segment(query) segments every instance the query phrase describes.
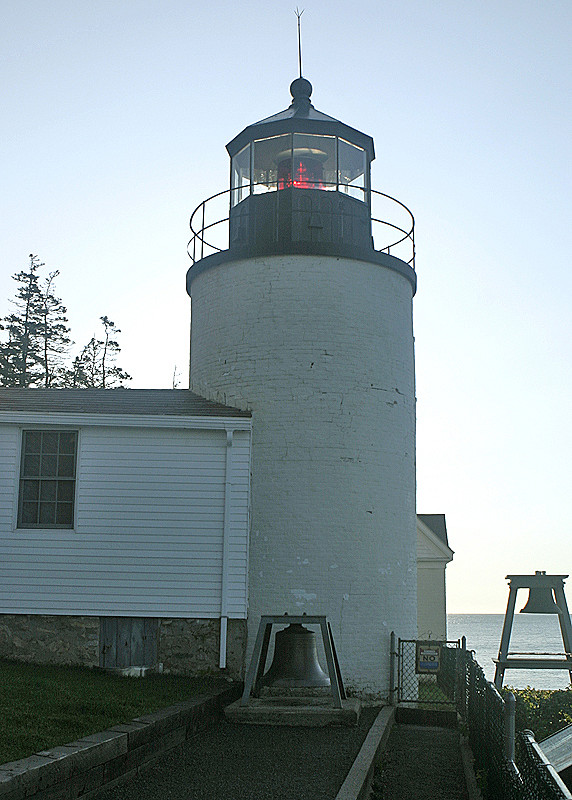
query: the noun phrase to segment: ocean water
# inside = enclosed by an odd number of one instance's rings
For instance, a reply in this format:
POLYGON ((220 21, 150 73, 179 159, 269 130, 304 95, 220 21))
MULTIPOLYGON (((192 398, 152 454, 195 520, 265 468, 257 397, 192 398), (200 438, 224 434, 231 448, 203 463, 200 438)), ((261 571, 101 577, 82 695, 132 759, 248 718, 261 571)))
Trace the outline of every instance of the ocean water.
MULTIPOLYGON (((475 658, 483 669, 487 678, 492 681, 494 677, 495 667, 493 661, 498 655, 504 619, 504 614, 450 614, 448 618, 448 640, 455 640, 466 636, 468 649, 475 651, 475 658)), ((556 614, 523 614, 515 613, 508 652, 547 653, 561 654, 565 651, 556 614)), ((503 685, 523 688, 530 686, 539 689, 563 689, 570 686, 569 672, 565 670, 523 670, 506 668, 503 685)))

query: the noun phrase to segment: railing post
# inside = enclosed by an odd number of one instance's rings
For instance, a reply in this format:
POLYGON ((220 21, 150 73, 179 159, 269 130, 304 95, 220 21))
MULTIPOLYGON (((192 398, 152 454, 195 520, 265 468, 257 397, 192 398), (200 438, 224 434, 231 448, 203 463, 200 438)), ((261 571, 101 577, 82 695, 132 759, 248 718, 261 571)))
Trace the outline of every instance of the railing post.
POLYGON ((505 732, 505 757, 510 763, 515 763, 515 725, 516 701, 514 693, 510 692, 505 695, 504 700, 505 732))
POLYGON ((459 685, 459 699, 457 709, 466 722, 468 719, 468 672, 469 668, 467 660, 466 636, 461 636, 461 651, 458 657, 457 674, 459 685), (461 704, 462 709, 458 708, 461 704))
POLYGON ((205 201, 203 201, 202 206, 202 211, 201 234, 201 261, 204 256, 204 240, 205 218, 205 201))
POLYGON ((397 703, 396 670, 396 636, 393 630, 390 635, 390 679, 389 700, 390 706, 395 706, 397 703))

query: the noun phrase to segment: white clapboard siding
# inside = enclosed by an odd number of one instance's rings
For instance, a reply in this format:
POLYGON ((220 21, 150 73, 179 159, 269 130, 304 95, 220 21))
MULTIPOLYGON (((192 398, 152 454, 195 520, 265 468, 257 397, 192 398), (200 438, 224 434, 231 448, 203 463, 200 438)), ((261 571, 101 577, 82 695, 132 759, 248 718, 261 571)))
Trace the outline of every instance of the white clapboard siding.
POLYGON ((17 497, 19 477, 19 451, 20 431, 16 425, 0 425, 0 531, 8 531, 13 527, 17 504, 17 497))
POLYGON ((82 615, 211 618, 221 615, 223 566, 227 575, 227 616, 246 618, 247 595, 250 458, 250 431, 235 430, 230 449, 230 475, 227 475, 227 431, 218 430, 161 427, 82 426, 78 418, 79 441, 75 530, 15 529, 20 435, 18 425, 0 425, 0 613, 78 614, 82 615), (225 521, 225 491, 230 492, 225 521), (223 538, 225 531, 228 538, 226 550, 223 538), (225 551, 228 564, 222 565, 225 551))

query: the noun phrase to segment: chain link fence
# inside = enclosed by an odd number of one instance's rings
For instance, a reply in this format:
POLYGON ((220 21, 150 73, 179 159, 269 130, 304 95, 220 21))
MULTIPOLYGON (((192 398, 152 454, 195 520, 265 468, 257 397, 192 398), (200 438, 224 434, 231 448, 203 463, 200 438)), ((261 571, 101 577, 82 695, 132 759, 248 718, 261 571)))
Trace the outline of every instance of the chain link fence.
POLYGON ((556 771, 549 762, 539 746, 536 742, 532 731, 520 731, 516 737, 516 758, 520 774, 520 780, 522 784, 522 792, 517 797, 534 798, 542 798, 542 800, 550 800, 554 798, 571 797, 570 793, 565 794, 559 793, 561 781, 556 771))
POLYGON ((392 656, 397 662, 397 669, 392 668, 392 675, 397 674, 397 684, 394 695, 400 703, 415 703, 422 707, 447 707, 456 709, 466 730, 475 761, 475 771, 484 800, 572 800, 572 794, 549 763, 530 730, 514 734, 514 696, 507 692, 503 698, 492 682, 487 680, 482 669, 471 652, 466 649, 464 639, 458 642, 427 642, 397 639, 392 635, 392 656))
POLYGON ((426 704, 432 706, 455 708, 456 704, 457 684, 456 667, 458 650, 460 643, 456 641, 404 640, 399 638, 398 671, 398 701, 402 703, 426 704))

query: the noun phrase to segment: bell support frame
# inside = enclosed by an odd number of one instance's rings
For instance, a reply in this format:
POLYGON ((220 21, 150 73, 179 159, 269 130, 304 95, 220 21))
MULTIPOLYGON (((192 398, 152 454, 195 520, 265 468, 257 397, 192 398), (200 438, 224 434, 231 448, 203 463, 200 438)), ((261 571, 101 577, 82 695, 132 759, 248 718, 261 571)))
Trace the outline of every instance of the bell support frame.
POLYGON ((343 684, 337 654, 330 625, 325 616, 295 615, 283 614, 285 615, 263 615, 261 618, 250 664, 246 677, 244 688, 241 700, 241 705, 248 705, 249 700, 264 672, 270 640, 272 627, 275 624, 284 624, 288 625, 292 623, 319 625, 325 653, 334 707, 342 709, 342 700, 347 699, 343 684))

